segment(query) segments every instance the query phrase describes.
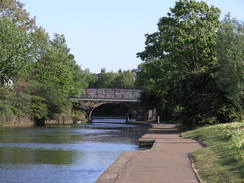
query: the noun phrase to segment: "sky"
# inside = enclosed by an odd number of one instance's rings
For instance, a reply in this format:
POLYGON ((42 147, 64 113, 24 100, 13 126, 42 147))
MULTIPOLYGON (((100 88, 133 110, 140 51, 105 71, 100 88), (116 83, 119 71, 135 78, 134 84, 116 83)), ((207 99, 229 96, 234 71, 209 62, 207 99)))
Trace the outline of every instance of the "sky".
MULTIPOLYGON (((52 38, 53 33, 64 34, 69 48, 71 49, 71 53, 75 56, 76 62, 84 69, 89 68, 90 72, 99 73, 101 68, 105 68, 109 72, 111 71, 116 72, 120 69, 125 70, 137 68, 141 61, 136 55, 137 52, 143 51, 145 44, 145 39, 144 35, 147 33, 152 33, 156 31, 159 18, 167 15, 170 7, 174 7, 175 0, 68 0, 19 0, 25 4, 25 7, 31 16, 36 16, 37 24, 45 29, 52 38)), ((236 19, 244 21, 244 0, 205 0, 209 5, 213 5, 221 9, 222 13, 221 18, 229 12, 236 19)))

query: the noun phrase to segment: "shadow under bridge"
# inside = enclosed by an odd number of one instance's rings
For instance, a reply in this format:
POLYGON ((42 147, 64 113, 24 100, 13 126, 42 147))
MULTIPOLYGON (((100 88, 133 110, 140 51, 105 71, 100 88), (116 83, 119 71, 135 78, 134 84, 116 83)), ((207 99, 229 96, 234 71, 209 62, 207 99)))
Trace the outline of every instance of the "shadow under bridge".
POLYGON ((114 118, 124 118, 128 122, 129 118, 133 118, 136 114, 136 110, 138 109, 138 103, 140 102, 140 98, 142 91, 143 90, 129 89, 99 89, 89 88, 84 90, 83 94, 80 95, 80 97, 74 97, 70 98, 74 105, 78 105, 79 107, 80 108, 86 112, 89 121, 92 122, 93 118, 94 115, 98 116, 95 118, 107 118, 105 119, 114 118))

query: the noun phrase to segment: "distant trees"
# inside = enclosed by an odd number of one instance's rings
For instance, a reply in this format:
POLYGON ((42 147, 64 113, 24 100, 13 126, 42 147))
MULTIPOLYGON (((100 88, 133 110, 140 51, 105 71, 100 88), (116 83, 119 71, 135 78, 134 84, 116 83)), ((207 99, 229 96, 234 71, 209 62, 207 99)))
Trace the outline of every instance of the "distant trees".
POLYGON ((149 106, 156 107, 159 114, 165 119, 174 118, 179 120, 186 125, 192 125, 207 124, 231 121, 236 119, 240 119, 241 94, 243 83, 243 28, 241 24, 228 18, 221 23, 219 22, 220 9, 213 7, 209 7, 206 3, 186 0, 181 0, 176 3, 174 8, 171 8, 167 16, 161 18, 158 24, 158 31, 152 34, 146 34, 146 45, 145 50, 137 54, 144 62, 138 68, 136 85, 145 91, 141 100, 149 106), (223 87, 223 83, 229 87, 223 87), (233 82, 229 86, 228 82, 233 82), (230 92, 235 93, 233 96, 230 92))
POLYGON ((135 82, 136 76, 135 72, 129 71, 131 70, 123 71, 120 70, 120 71, 116 73, 110 72, 102 72, 99 74, 90 74, 90 76, 88 76, 89 87, 92 88, 124 88, 131 89, 135 88, 135 82))

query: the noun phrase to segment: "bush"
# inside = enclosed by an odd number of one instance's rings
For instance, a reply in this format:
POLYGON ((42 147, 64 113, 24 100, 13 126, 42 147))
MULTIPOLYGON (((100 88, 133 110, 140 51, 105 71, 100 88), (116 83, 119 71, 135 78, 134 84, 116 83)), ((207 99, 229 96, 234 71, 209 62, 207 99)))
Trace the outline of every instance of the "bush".
MULTIPOLYGON (((12 100, 14 96, 12 92, 10 90, 2 88, 0 88, 0 116, 2 119, 3 120, 7 120, 7 121, 14 115, 13 110, 13 108, 11 104, 11 100, 12 100)), ((0 121, 3 122, 7 122, 5 121, 0 121)))
POLYGON ((39 96, 32 96, 31 99, 31 115, 32 119, 36 122, 36 126, 43 126, 45 122, 48 118, 48 108, 46 102, 47 101, 43 98, 39 96))
POLYGON ((87 118, 87 116, 85 112, 83 111, 73 111, 72 114, 72 119, 73 123, 85 122, 88 121, 87 118))

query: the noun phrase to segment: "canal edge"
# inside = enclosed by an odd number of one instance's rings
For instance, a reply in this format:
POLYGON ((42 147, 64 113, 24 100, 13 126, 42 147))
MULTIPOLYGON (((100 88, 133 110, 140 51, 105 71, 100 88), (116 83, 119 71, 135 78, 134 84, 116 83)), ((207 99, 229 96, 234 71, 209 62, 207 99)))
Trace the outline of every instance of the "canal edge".
POLYGON ((138 154, 138 151, 133 151, 129 152, 125 152, 117 158, 101 176, 97 179, 95 183, 115 183, 116 181, 119 177, 123 171, 129 164, 134 157, 138 154))

